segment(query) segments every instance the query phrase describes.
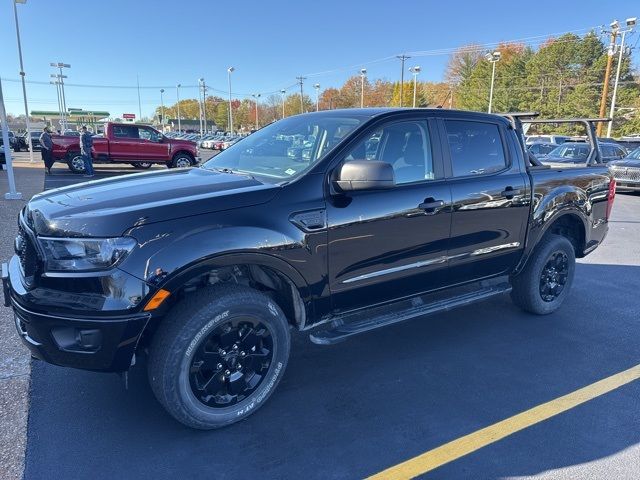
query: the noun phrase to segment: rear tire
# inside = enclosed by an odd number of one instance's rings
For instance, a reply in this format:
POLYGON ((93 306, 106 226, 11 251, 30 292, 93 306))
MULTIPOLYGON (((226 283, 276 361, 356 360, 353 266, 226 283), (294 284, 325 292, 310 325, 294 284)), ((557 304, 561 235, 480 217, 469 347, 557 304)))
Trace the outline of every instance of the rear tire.
POLYGON ((570 291, 575 271, 575 252, 572 243, 565 237, 554 234, 546 234, 535 249, 523 270, 511 279, 512 287, 511 298, 516 305, 528 312, 540 315, 550 314, 559 308, 570 291))
POLYGON ((243 420, 265 403, 281 379, 287 364, 290 350, 290 335, 288 321, 278 305, 265 294, 247 287, 235 285, 223 285, 199 290, 174 306, 157 330, 150 349, 148 368, 149 381, 156 398, 175 419, 187 426, 198 429, 215 429, 243 420))
POLYGON ((151 162, 137 162, 135 163, 131 163, 132 166, 136 169, 146 169, 144 170, 151 168, 152 164, 151 162))

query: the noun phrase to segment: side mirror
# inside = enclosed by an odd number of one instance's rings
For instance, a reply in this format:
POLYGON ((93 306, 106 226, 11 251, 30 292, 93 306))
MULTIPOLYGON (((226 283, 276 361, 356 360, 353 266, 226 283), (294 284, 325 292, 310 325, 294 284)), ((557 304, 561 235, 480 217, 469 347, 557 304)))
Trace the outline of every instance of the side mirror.
POLYGON ((366 190, 376 190, 392 188, 395 186, 395 180, 393 168, 389 163, 383 161, 371 160, 355 160, 342 165, 337 179, 334 183, 338 190, 344 192, 366 190))

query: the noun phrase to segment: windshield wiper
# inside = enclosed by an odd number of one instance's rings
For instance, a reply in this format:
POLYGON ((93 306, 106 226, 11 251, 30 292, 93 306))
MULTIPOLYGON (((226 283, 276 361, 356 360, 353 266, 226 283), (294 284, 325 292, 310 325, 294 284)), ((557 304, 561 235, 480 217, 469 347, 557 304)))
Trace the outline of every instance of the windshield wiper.
POLYGON ((219 168, 213 167, 212 169, 216 171, 221 173, 234 174, 238 175, 247 176, 250 178, 254 179, 253 175, 249 174, 249 173, 237 170, 233 170, 229 168, 225 167, 223 168, 219 168))

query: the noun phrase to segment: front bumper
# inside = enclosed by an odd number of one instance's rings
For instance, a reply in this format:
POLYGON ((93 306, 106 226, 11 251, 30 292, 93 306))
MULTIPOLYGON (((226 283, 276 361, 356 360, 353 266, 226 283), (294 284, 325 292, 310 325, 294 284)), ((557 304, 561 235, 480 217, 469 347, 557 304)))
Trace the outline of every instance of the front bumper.
MULTIPOLYGON (((89 370, 116 372, 127 370, 131 365, 133 356, 139 339, 146 325, 151 317, 149 313, 107 311, 90 307, 62 310, 59 304, 60 296, 81 296, 67 292, 56 292, 49 289, 35 288, 30 291, 26 290, 21 280, 17 256, 8 264, 2 264, 2 276, 4 304, 13 308, 15 325, 23 343, 28 347, 34 357, 56 365, 89 370)), ((75 303, 77 307, 84 304, 76 298, 75 303)), ((97 302, 104 307, 110 302, 97 302)))

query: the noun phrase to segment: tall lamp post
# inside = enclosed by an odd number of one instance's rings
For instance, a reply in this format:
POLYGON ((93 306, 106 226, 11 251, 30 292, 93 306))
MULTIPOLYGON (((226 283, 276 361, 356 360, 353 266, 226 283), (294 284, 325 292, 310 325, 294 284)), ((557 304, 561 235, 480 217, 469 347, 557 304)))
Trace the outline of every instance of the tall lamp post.
POLYGON ((23 64, 23 60, 21 48, 21 43, 17 10, 17 3, 25 4, 27 0, 15 0, 13 3, 15 23, 17 39, 20 67, 20 73, 22 85, 25 114, 25 118, 30 156, 30 162, 34 162, 32 143, 30 122, 28 108, 25 80, 25 75, 23 64))
POLYGON ((228 75, 228 89, 229 99, 228 97, 229 105, 229 130, 232 135, 233 133, 233 121, 232 104, 231 81, 231 74, 236 69, 232 66, 227 69, 228 75))
POLYGON ((181 124, 180 105, 180 100, 179 89, 181 86, 180 82, 176 85, 177 103, 177 109, 178 131, 181 132, 181 124))
POLYGON ((412 105, 414 109, 416 106, 416 101, 417 81, 417 77, 421 70, 421 66, 414 66, 409 68, 409 70, 413 75, 413 103, 412 105))
POLYGON ((262 95, 259 93, 257 94, 252 94, 253 99, 254 97, 255 109, 256 120, 255 123, 255 128, 257 131, 259 127, 258 114, 258 98, 262 95))
POLYGON ((162 131, 164 134, 165 126, 165 118, 164 111, 163 94, 165 90, 164 89, 160 89, 161 105, 161 125, 162 131))
POLYGON ((313 85, 313 86, 316 92, 316 111, 319 111, 319 93, 320 85, 321 84, 317 83, 313 85))
POLYGON ((633 17, 626 20, 626 29, 617 32, 621 34, 621 43, 619 47, 618 64, 617 63, 616 75, 612 97, 611 107, 609 116, 610 118, 607 129, 607 137, 611 137, 613 119, 615 112, 615 106, 617 95, 618 84, 621 71, 621 67, 624 50, 625 37, 627 33, 631 32, 636 24, 637 18, 633 17))
POLYGON ((198 95, 199 117, 199 128, 200 134, 202 137, 203 133, 203 118, 202 97, 202 87, 204 80, 203 78, 199 78, 198 81, 198 95))
POLYGON ((492 75, 491 80, 489 100, 488 113, 492 113, 492 105, 494 85, 496 63, 501 59, 501 54, 499 51, 495 51, 486 54, 485 57, 486 60, 492 63, 492 75))
POLYGON ((66 97, 64 89, 64 78, 68 77, 62 74, 63 68, 69 68, 72 66, 70 64, 66 64, 62 62, 51 62, 49 65, 59 70, 59 74, 52 74, 51 77, 57 78, 60 84, 61 100, 62 108, 61 127, 63 131, 67 129, 68 125, 67 120, 67 116, 66 97))
POLYGON ((361 83, 361 98, 360 107, 364 109, 364 87, 367 73, 367 69, 363 67, 360 71, 361 83))
POLYGON ((280 91, 282 98, 282 117, 284 120, 285 116, 285 99, 286 91, 287 90, 283 89, 280 91))

